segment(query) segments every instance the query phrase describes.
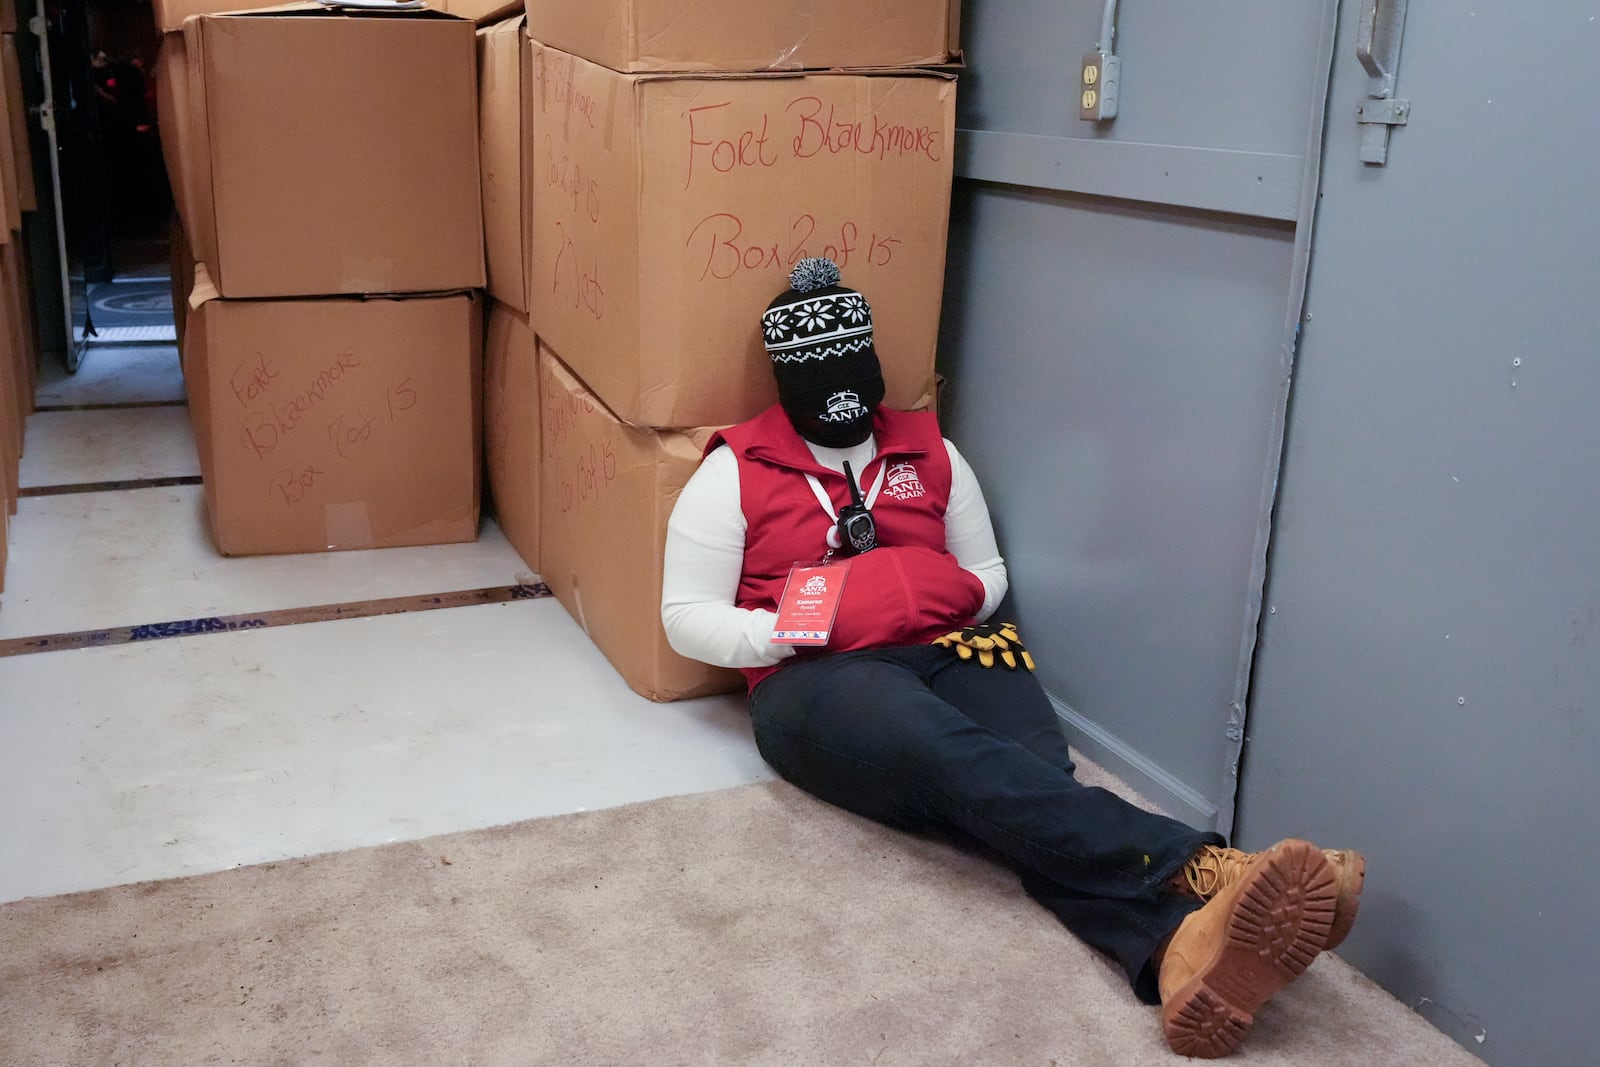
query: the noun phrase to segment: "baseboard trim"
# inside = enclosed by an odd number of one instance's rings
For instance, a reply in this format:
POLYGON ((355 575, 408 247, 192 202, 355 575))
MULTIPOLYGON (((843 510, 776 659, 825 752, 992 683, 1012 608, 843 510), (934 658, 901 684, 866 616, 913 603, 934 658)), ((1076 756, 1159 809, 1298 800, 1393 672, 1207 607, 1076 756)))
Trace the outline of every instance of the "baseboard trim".
POLYGON ((1218 808, 1189 786, 1123 740, 1052 696, 1051 700, 1070 744, 1090 759, 1159 806, 1168 814, 1192 826, 1203 829, 1216 829, 1218 808))

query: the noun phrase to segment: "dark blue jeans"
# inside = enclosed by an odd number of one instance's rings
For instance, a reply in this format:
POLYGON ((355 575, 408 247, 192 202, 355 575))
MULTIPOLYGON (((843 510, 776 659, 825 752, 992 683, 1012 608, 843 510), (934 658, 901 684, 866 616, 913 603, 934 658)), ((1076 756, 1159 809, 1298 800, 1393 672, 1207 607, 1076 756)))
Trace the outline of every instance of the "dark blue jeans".
POLYGON ((1053 708, 1034 674, 960 660, 949 650, 930 645, 799 657, 763 681, 751 694, 750 707, 757 744, 765 760, 785 779, 823 800, 881 823, 914 832, 952 830, 982 842, 1011 861, 1028 893, 1055 914, 1074 935, 1120 962, 1141 1001, 1159 1003, 1152 952, 1199 903, 1167 888, 1176 873, 1204 842, 1222 843, 1222 837, 1137 808, 1105 789, 1079 784, 1053 708))

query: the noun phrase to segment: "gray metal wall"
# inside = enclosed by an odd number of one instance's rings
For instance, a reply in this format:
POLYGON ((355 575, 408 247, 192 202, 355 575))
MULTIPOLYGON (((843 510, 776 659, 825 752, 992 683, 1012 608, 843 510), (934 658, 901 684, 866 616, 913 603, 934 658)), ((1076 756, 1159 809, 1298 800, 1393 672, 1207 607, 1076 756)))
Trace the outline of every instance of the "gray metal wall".
POLYGON ((944 425, 981 476, 1010 567, 1017 616, 1075 743, 1176 813, 1198 824, 1228 826, 1232 817, 1238 714, 1252 652, 1263 576, 1267 511, 1278 462, 1304 226, 1332 38, 1333 5, 1265 0, 1124 3, 1118 49, 1123 58, 1123 109, 1114 123, 1098 128, 1077 119, 1079 61, 1100 36, 1101 0, 966 0, 963 25, 968 64, 959 95, 959 152, 941 361, 951 382, 944 425), (1251 63, 1237 64, 1246 41, 1251 63))
POLYGON ((942 360, 951 379, 946 426, 982 476, 1012 569, 1017 614, 1076 743, 1191 821, 1227 824, 1232 810, 1230 719, 1254 652, 1236 836, 1250 847, 1293 833, 1364 848, 1372 865, 1361 919, 1343 954, 1476 1053, 1500 1065, 1590 1062, 1597 1025, 1585 1007, 1600 948, 1593 904, 1600 886, 1600 634, 1600 325, 1600 145, 1592 108, 1600 93, 1600 6, 1592 0, 1410 5, 1399 88, 1414 106, 1384 168, 1359 164, 1355 113, 1367 81, 1353 54, 1361 0, 1342 0, 1336 43, 1315 3, 1132 1, 1123 5, 1124 114, 1100 131, 1075 119, 1076 59, 1097 39, 1100 1, 967 0, 960 144, 942 360), (1311 276, 1281 472, 1275 466, 1291 355, 1282 326, 1300 318, 1298 269, 1310 237, 1305 197, 1325 45, 1335 56, 1311 276), (1279 484, 1259 645, 1255 645, 1265 517, 1279 484))
POLYGON ((1249 845, 1294 832, 1363 847, 1371 864, 1361 919, 1343 954, 1478 1055, 1500 1066, 1595 1063, 1600 1027, 1588 999, 1600 967, 1600 633, 1600 328, 1595 315, 1600 292, 1600 5, 1590 0, 1477 0, 1472 5, 1410 3, 1397 95, 1413 100, 1409 126, 1395 132, 1387 167, 1361 166, 1353 114, 1364 76, 1353 58, 1355 2, 1343 5, 1304 337, 1292 398, 1263 634, 1252 697, 1237 827, 1249 845))

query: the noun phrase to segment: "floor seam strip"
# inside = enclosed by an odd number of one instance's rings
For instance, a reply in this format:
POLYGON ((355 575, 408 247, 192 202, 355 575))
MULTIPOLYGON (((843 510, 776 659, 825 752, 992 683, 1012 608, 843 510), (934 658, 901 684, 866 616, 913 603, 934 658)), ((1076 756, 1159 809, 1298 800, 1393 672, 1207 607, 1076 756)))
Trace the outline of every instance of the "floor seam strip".
POLYGON ((551 597, 551 590, 542 581, 506 587, 493 587, 274 610, 77 631, 0 640, 0 658, 73 649, 110 646, 226 632, 434 610, 484 604, 500 604, 551 597))
POLYGON ((84 483, 77 483, 24 487, 18 488, 18 499, 24 498, 163 487, 198 485, 203 483, 200 475, 179 476, 84 483))
POLYGON ((181 406, 187 406, 187 399, 110 402, 67 404, 44 403, 35 405, 33 413, 115 410, 181 406))

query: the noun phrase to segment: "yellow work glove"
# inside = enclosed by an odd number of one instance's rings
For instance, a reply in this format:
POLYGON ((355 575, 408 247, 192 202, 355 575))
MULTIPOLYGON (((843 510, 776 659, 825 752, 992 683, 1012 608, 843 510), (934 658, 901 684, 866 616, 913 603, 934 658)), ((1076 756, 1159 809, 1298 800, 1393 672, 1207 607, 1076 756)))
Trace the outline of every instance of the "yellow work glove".
POLYGON ((1015 624, 1007 622, 998 626, 976 625, 935 638, 931 643, 953 650, 963 660, 976 660, 982 667, 991 668, 998 662, 1015 671, 1019 665, 1030 671, 1036 667, 1031 656, 1022 644, 1015 624))

